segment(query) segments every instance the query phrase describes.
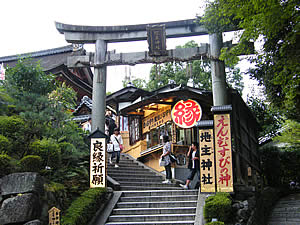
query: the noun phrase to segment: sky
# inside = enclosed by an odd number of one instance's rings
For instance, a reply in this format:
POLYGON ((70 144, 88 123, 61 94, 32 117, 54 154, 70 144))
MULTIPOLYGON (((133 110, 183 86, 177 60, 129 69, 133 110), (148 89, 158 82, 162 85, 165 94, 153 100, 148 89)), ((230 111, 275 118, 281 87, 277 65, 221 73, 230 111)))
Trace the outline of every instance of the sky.
MULTIPOLYGON (((141 24, 172 21, 188 19, 192 19, 202 12, 204 0, 153 0, 149 1, 141 0, 87 0, 83 1, 75 0, 7 0, 1 1, 0 52, 0 57, 31 52, 64 46, 70 44, 65 41, 64 36, 57 31, 55 27, 55 21, 68 24, 81 25, 102 26, 141 24)), ((119 66, 108 67, 107 74, 107 91, 113 92, 122 88, 122 81, 125 76, 125 70, 130 71, 133 78, 141 78, 148 80, 151 64, 143 65, 130 66, 119 66)), ((116 49, 116 52, 125 52, 144 51, 148 49, 146 41, 138 41, 140 42, 127 43, 108 44, 108 50, 116 49)), ((190 40, 194 40, 199 43, 208 42, 208 36, 197 36, 199 37, 177 39, 167 39, 167 48, 171 49, 183 44, 190 40)), ((94 51, 94 45, 84 46, 89 51, 94 51)))

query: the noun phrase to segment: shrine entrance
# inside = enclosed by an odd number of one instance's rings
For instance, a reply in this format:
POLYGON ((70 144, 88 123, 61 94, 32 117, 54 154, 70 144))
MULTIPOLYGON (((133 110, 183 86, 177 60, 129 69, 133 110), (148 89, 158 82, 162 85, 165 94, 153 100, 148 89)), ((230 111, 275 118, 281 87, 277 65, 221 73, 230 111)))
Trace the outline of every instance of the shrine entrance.
MULTIPOLYGON (((187 20, 175 21, 162 23, 144 24, 120 26, 84 26, 64 24, 56 22, 56 27, 59 32, 64 35, 67 42, 74 44, 95 44, 95 52, 82 56, 72 56, 68 58, 68 67, 94 67, 93 89, 92 122, 92 132, 98 129, 104 133, 104 127, 106 103, 106 86, 107 66, 120 65, 132 65, 148 63, 181 62, 188 62, 194 60, 205 59, 210 60, 211 65, 212 83, 212 93, 213 103, 211 111, 214 113, 214 118, 208 123, 199 124, 199 127, 203 127, 201 132, 202 136, 208 132, 215 133, 215 149, 216 155, 212 158, 205 158, 206 161, 218 160, 220 166, 215 170, 216 182, 223 183, 217 187, 213 184, 217 189, 213 190, 207 186, 207 192, 224 191, 229 192, 233 192, 233 179, 232 166, 234 161, 235 167, 235 173, 237 184, 242 184, 243 182, 241 169, 244 161, 241 153, 237 151, 232 157, 230 118, 231 108, 226 82, 225 66, 223 61, 219 60, 221 49, 224 45, 230 47, 232 43, 223 43, 222 37, 222 33, 209 34, 207 30, 201 25, 196 23, 194 19, 187 20), (197 48, 166 49, 166 39, 195 36, 209 35, 209 44, 202 44, 197 48), (118 53, 107 51, 107 44, 112 43, 138 41, 141 40, 148 40, 149 51, 129 53, 118 53), (227 148, 223 148, 226 144, 227 148)), ((259 171, 259 167, 257 162, 247 161, 247 165, 252 168, 252 171, 259 171)), ((243 147, 243 138, 235 135, 236 141, 242 150, 243 147)), ((207 184, 211 185, 210 178, 208 173, 203 173, 207 179, 207 184)), ((208 143, 204 142, 202 147, 207 149, 208 143)), ((235 29, 229 29, 224 32, 232 31, 235 29)))

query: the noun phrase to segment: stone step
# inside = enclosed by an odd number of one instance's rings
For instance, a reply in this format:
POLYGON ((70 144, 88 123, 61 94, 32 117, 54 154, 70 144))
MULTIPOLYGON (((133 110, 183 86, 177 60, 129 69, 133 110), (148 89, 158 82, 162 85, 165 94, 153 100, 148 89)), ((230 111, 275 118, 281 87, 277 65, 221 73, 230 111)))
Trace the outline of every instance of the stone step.
POLYGON ((117 204, 117 208, 162 208, 179 207, 195 207, 197 206, 197 202, 195 201, 166 201, 162 202, 163 201, 159 202, 118 202, 117 204))
POLYGON ((156 176, 160 177, 160 175, 158 175, 152 172, 146 171, 148 170, 144 170, 130 171, 131 172, 125 171, 118 171, 108 170, 108 174, 114 176, 138 176, 142 177, 147 176, 156 176))
MULTIPOLYGON (((125 160, 121 158, 120 159, 119 164, 122 165, 139 165, 139 163, 135 161, 131 160, 125 160)), ((115 157, 112 161, 113 164, 116 163, 116 159, 115 157)))
POLYGON ((150 202, 167 201, 194 201, 192 200, 197 201, 198 196, 196 195, 186 195, 182 196, 180 195, 178 196, 175 195, 171 196, 149 196, 127 197, 122 197, 120 198, 120 202, 140 202, 145 201, 150 202))
POLYGON ((126 155, 121 155, 121 159, 118 168, 114 167, 114 164, 108 165, 108 175, 118 182, 119 182, 122 193, 106 223, 108 225, 125 225, 136 224, 140 225, 144 224, 153 225, 174 224, 190 225, 194 224, 198 195, 198 190, 184 190, 177 184, 175 182, 171 184, 163 184, 162 181, 165 177, 159 175, 153 171, 141 166, 132 159, 128 160, 124 157, 126 155))
POLYGON ((147 190, 145 191, 125 191, 122 193, 122 197, 139 196, 162 196, 169 195, 167 196, 173 195, 177 195, 175 196, 182 195, 198 195, 198 190, 183 190, 181 187, 180 190, 155 190, 151 191, 151 192, 147 190))
POLYGON ((176 214, 173 212, 180 212, 185 214, 189 214, 194 213, 194 215, 196 211, 196 207, 173 207, 171 208, 120 208, 114 209, 112 215, 131 215, 156 214, 176 214))
POLYGON ((161 182, 153 182, 149 181, 145 182, 135 182, 130 180, 126 181, 120 181, 120 182, 117 180, 121 185, 121 186, 125 185, 123 186, 129 186, 142 187, 146 186, 147 187, 178 187, 178 185, 174 183, 170 184, 164 184, 161 182))
POLYGON ((111 166, 113 167, 108 167, 108 172, 112 171, 113 172, 131 173, 139 172, 150 173, 154 173, 142 167, 133 168, 129 167, 117 167, 111 166))
POLYGON ((134 176, 138 177, 151 176, 163 177, 163 175, 162 174, 158 174, 147 170, 146 169, 142 170, 133 171, 135 170, 130 171, 126 170, 122 171, 123 170, 116 171, 118 170, 114 171, 113 169, 109 170, 108 169, 108 174, 111 174, 115 176, 123 176, 121 177, 128 176, 134 176))
POLYGON ((300 215, 299 210, 298 212, 284 213, 271 213, 271 218, 274 220, 282 218, 297 219, 299 219, 300 221, 300 215))
POLYGON ((180 187, 157 187, 151 186, 153 187, 143 186, 121 186, 120 190, 122 191, 139 190, 137 191, 146 190, 150 191, 157 190, 182 190, 182 188, 180 187))
POLYGON ((194 220, 190 220, 192 221, 159 221, 143 222, 111 222, 105 224, 107 225, 194 225, 194 220))
POLYGON ((273 209, 273 212, 293 212, 297 211, 295 212, 300 212, 300 204, 299 206, 289 207, 283 207, 279 208, 277 207, 273 209))
POLYGON ((175 221, 182 220, 180 221, 189 220, 194 220, 195 216, 195 214, 154 214, 152 215, 114 215, 110 216, 108 222, 128 222, 126 221, 135 222, 154 221, 175 221))
MULTIPOLYGON (((120 161, 118 164, 120 167, 127 168, 127 167, 130 168, 143 168, 145 167, 138 165, 140 164, 134 163, 125 163, 120 161)), ((110 167, 115 167, 115 164, 117 164, 113 162, 112 164, 108 163, 107 165, 108 169, 110 167)))
POLYGON ((292 221, 294 220, 287 220, 289 221, 277 219, 276 220, 272 220, 268 222, 268 225, 298 225, 300 224, 300 220, 292 221))
POLYGON ((117 180, 119 182, 132 182, 136 183, 145 182, 152 182, 156 181, 157 182, 162 182, 160 181, 165 180, 161 177, 155 176, 142 177, 130 176, 122 176, 124 177, 117 176, 113 176, 113 179, 117 180))

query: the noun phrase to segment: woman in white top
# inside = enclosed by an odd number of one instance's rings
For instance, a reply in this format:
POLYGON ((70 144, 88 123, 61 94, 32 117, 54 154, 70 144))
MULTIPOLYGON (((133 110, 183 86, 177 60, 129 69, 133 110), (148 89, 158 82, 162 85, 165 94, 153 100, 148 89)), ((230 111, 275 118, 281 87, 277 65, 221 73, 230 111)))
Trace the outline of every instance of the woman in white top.
POLYGON ((163 137, 163 155, 162 153, 161 158, 163 158, 166 163, 165 169, 166 173, 166 180, 161 183, 164 183, 170 184, 172 183, 171 181, 172 177, 171 164, 170 156, 171 150, 171 145, 169 140, 169 136, 165 135, 163 137))
POLYGON ((117 157, 115 167, 119 167, 118 165, 120 158, 120 153, 123 149, 122 150, 123 146, 123 142, 122 137, 119 132, 119 128, 115 128, 113 133, 110 138, 111 143, 113 144, 114 152, 115 153, 117 157))

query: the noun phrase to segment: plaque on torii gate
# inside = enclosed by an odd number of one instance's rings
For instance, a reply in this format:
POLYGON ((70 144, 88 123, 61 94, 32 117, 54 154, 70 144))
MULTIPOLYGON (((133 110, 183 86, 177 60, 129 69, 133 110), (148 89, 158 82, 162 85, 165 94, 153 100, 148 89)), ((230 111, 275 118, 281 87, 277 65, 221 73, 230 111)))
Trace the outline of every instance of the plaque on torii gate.
MULTIPOLYGON (((67 42, 75 44, 95 43, 95 53, 90 53, 85 56, 74 56, 69 57, 67 62, 69 67, 83 67, 90 66, 95 68, 95 73, 93 81, 93 92, 92 99, 93 103, 92 110, 92 131, 98 127, 101 131, 104 131, 105 112, 106 102, 106 67, 113 65, 133 65, 143 63, 161 63, 173 61, 188 61, 206 58, 211 60, 212 70, 213 103, 215 106, 227 104, 227 99, 224 62, 219 60, 220 51, 223 46, 222 33, 217 34, 209 34, 204 26, 195 22, 195 19, 184 20, 159 23, 117 26, 85 26, 64 24, 56 22, 56 27, 59 32, 64 35, 67 42), (150 27, 163 27, 165 34, 165 38, 175 38, 202 35, 209 35, 210 43, 202 45, 196 48, 187 48, 166 50, 161 54, 156 54, 150 50, 150 52, 120 53, 107 52, 107 43, 126 42, 142 40, 147 40, 150 27)), ((231 31, 235 29, 229 29, 226 31, 231 31)))

